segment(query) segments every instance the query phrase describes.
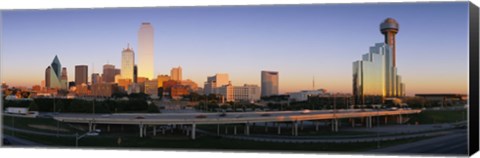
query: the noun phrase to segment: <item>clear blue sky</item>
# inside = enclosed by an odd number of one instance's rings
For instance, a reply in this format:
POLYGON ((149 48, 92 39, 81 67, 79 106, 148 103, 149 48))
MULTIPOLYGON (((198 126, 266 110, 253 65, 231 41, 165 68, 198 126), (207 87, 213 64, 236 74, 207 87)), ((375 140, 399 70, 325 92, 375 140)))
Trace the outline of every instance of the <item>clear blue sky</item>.
POLYGON ((407 87, 407 95, 430 92, 435 93, 446 92, 467 93, 468 81, 468 2, 436 3, 348 4, 239 6, 134 8, 102 9, 17 10, 2 12, 2 80, 13 86, 31 86, 40 83, 44 78, 45 69, 57 54, 63 66, 67 67, 69 80, 74 80, 74 65, 88 64, 90 74, 94 63, 95 72, 101 72, 102 66, 108 62, 120 67, 121 51, 129 42, 137 50, 137 32, 142 22, 151 22, 155 30, 155 74, 169 74, 171 67, 182 65, 184 79, 189 78, 195 81, 202 87, 207 77, 218 73, 229 73, 233 85, 254 84, 260 85, 260 70, 280 71, 280 92, 286 92, 312 88, 312 77, 315 76, 316 88, 325 88, 330 91, 351 93, 352 82, 352 62, 361 59, 361 55, 367 52, 369 47, 384 40, 378 25, 387 17, 395 18, 400 23, 400 30, 397 36, 397 61, 398 73, 402 76, 407 87))

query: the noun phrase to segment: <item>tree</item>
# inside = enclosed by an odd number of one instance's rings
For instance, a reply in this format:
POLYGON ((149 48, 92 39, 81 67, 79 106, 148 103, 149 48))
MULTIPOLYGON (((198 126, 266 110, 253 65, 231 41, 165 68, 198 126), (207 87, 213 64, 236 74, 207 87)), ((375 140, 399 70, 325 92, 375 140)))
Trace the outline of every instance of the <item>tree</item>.
POLYGON ((38 105, 34 102, 36 101, 31 101, 29 105, 29 111, 38 111, 39 109, 38 105))
POLYGON ((151 103, 153 104, 149 104, 148 107, 147 111, 150 113, 160 113, 160 112, 157 106, 154 105, 156 104, 151 103))
POLYGON ((56 101, 55 110, 53 111, 58 112, 65 112, 65 104, 64 100, 60 99, 59 99, 56 101))

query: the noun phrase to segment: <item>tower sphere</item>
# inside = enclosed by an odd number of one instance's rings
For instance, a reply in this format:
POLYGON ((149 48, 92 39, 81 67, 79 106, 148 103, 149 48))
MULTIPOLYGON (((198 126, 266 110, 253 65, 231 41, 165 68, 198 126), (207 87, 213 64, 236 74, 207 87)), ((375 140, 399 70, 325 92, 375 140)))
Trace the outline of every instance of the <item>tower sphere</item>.
POLYGON ((381 30, 382 34, 384 34, 388 32, 390 32, 397 33, 399 29, 399 25, 397 21, 395 19, 391 18, 388 18, 384 20, 380 25, 380 32, 381 30))

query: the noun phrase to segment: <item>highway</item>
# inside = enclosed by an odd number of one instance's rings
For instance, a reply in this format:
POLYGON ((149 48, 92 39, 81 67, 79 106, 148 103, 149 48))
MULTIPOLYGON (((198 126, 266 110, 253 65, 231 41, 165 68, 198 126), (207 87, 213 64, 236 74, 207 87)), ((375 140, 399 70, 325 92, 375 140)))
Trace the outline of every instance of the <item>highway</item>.
POLYGON ((320 110, 288 111, 260 112, 228 112, 223 115, 220 113, 171 113, 149 114, 144 113, 132 114, 58 114, 53 116, 54 119, 65 122, 74 123, 114 124, 130 124, 137 125, 141 124, 146 125, 160 125, 183 124, 224 124, 245 123, 268 122, 291 122, 317 120, 329 120, 347 118, 356 118, 378 116, 383 116, 411 114, 420 113, 421 110, 378 110, 367 109, 363 110, 359 109, 353 109, 345 110, 320 110))
MULTIPOLYGON (((3 137, 8 140, 11 144, 12 147, 13 146, 33 146, 37 147, 42 146, 44 145, 38 143, 23 139, 11 136, 4 133, 3 132, 3 137)), ((5 145, 2 147, 6 147, 10 146, 10 145, 5 145)))
MULTIPOLYGON (((439 136, 451 134, 453 132, 447 131, 433 131, 435 132, 421 133, 417 134, 397 135, 393 135, 374 137, 349 136, 341 138, 342 137, 334 137, 330 138, 320 137, 283 137, 267 136, 263 135, 259 136, 233 135, 219 135, 222 137, 232 139, 246 140, 264 142, 287 143, 352 143, 369 142, 388 141, 406 139, 416 138, 429 137, 439 136)), ((197 130, 201 133, 214 136, 217 134, 202 130, 197 130)))
POLYGON ((369 152, 382 154, 384 153, 407 154, 413 154, 436 155, 456 155, 467 156, 468 145, 467 131, 466 129, 460 129, 456 130, 450 134, 442 136, 424 140, 416 142, 405 144, 369 151, 369 152))

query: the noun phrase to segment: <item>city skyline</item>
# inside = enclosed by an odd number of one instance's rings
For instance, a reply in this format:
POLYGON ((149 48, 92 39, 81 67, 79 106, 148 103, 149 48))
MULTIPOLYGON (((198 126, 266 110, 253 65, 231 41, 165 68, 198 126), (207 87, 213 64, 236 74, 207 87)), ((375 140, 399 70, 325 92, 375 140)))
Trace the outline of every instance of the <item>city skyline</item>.
MULTIPOLYGON (((279 87, 280 93, 311 89, 313 75, 318 88, 324 88, 330 91, 352 93, 351 76, 351 62, 366 52, 371 44, 385 41, 378 29, 380 22, 389 16, 397 19, 402 25, 402 31, 397 37, 397 65, 401 68, 402 80, 408 85, 407 94, 445 92, 466 93, 468 76, 467 33, 462 27, 467 27, 466 13, 441 13, 442 7, 449 7, 454 9, 463 10, 467 3, 424 3, 415 5, 405 4, 357 5, 353 4, 338 6, 334 5, 292 6, 237 6, 226 9, 215 7, 187 8, 162 8, 83 10, 19 11, 3 11, 3 37, 2 80, 12 85, 21 84, 28 87, 40 84, 41 78, 53 55, 57 54, 65 68, 72 70, 74 65, 90 65, 104 65, 108 63, 120 67, 121 50, 126 43, 132 43, 133 52, 139 51, 135 43, 139 23, 147 21, 156 27, 155 42, 155 70, 154 76, 168 73, 171 67, 182 66, 184 78, 190 78, 201 86, 206 80, 207 76, 218 73, 229 73, 233 85, 253 84, 260 85, 260 71, 269 70, 281 73, 279 87), (96 24, 98 39, 78 42, 74 37, 83 37, 75 34, 71 38, 65 33, 54 34, 57 27, 45 30, 36 26, 27 26, 28 20, 36 21, 30 16, 38 16, 46 21, 38 21, 40 26, 58 24, 63 18, 82 17, 94 13, 102 16, 90 21, 83 18, 83 26, 110 16, 121 18, 125 14, 135 17, 152 12, 164 13, 144 19, 138 18, 121 22, 129 27, 108 29, 107 25, 96 24), (21 47, 18 40, 24 40, 32 48, 39 48, 33 55, 41 49, 41 57, 34 61, 23 63, 31 66, 16 65, 10 61, 19 61, 29 48, 21 47), (84 44, 104 39, 101 31, 111 31, 119 40, 111 39, 108 45, 96 44, 86 48, 84 44), (56 44, 48 45, 36 43, 41 36, 50 33, 53 37, 46 40, 54 42, 61 39, 60 34, 68 41, 66 46, 56 44), (323 13, 337 13, 336 9, 345 11, 345 7, 351 7, 356 14, 330 14, 326 17, 323 13), (23 34, 14 30, 14 26, 27 29, 24 35, 34 35, 29 39, 15 37, 23 34), (419 16, 409 17, 399 11, 406 6, 419 16), (373 7, 375 11, 392 10, 391 15, 372 12, 373 7), (261 18, 249 17, 243 11, 258 14, 261 18), (130 35, 117 37, 115 30, 130 35), (302 13, 287 12, 303 7, 302 13), (269 18, 264 22, 258 22, 263 18, 269 18), (279 18, 286 15, 288 20, 279 18), (138 9, 142 13, 132 13, 138 9), (200 18, 209 22, 199 22, 200 18), (224 16, 215 14, 225 12, 224 16), (334 30, 325 29, 336 26, 334 30), (249 32, 258 36, 242 33, 249 32), (14 72, 31 72, 19 74, 14 72), (63 11, 67 15, 59 15, 63 11), (321 23, 328 19, 329 23, 321 23), (191 18, 187 15, 197 15, 191 18), (108 52, 103 56, 102 51, 108 52), (36 70, 38 66, 41 71, 36 70)), ((70 81, 74 76, 72 71, 68 71, 70 81)), ((88 28, 75 28, 90 33, 88 28)), ((97 66, 96 71, 89 74, 101 72, 97 66)))

